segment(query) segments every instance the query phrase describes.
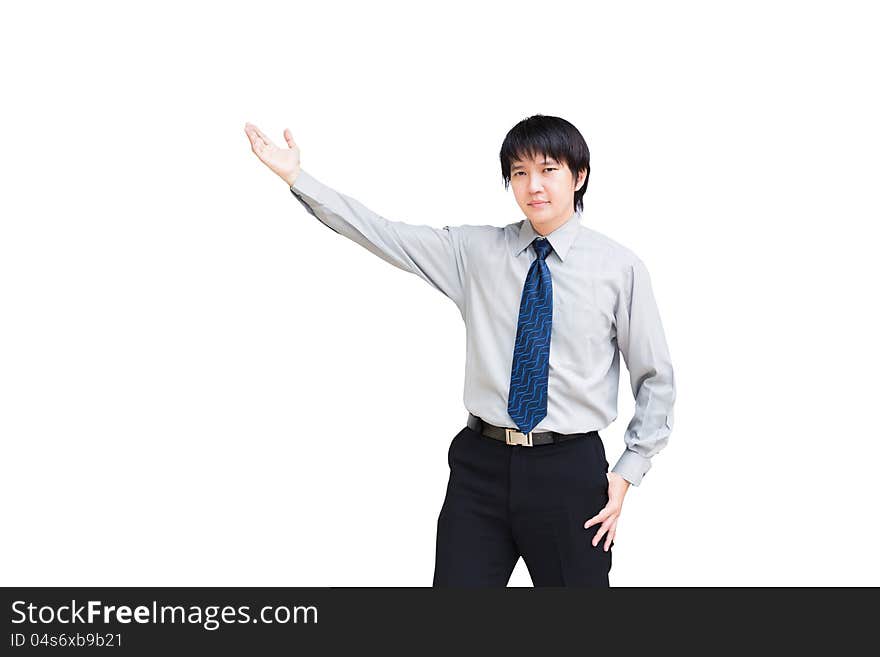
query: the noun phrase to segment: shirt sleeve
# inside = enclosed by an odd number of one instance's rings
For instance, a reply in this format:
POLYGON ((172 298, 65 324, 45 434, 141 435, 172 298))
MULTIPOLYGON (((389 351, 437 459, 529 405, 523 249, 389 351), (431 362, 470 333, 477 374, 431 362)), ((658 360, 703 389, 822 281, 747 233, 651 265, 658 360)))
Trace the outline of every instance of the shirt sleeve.
POLYGON ((652 465, 650 459, 667 444, 673 425, 673 409, 676 395, 673 368, 659 313, 653 293, 649 274, 643 262, 637 259, 627 269, 615 313, 618 347, 623 356, 630 374, 631 386, 635 401, 635 411, 624 436, 626 446, 622 455, 612 469, 637 487, 652 465))
POLYGON ((325 225, 398 268, 417 275, 454 302, 463 314, 464 285, 461 226, 447 226, 441 229, 425 225, 416 225, 387 219, 375 213, 355 199, 331 189, 301 169, 290 190, 308 212, 325 225))

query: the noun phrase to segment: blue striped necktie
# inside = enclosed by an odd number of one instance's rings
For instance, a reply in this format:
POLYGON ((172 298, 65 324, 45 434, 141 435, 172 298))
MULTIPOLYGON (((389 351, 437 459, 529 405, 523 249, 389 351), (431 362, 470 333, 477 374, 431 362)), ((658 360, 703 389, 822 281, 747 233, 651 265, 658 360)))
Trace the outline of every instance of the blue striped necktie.
POLYGON ((507 411, 521 432, 528 433, 547 415, 547 394, 553 303, 551 275, 545 259, 553 248, 547 239, 538 237, 531 243, 538 257, 532 263, 527 275, 523 289, 514 350, 507 411))

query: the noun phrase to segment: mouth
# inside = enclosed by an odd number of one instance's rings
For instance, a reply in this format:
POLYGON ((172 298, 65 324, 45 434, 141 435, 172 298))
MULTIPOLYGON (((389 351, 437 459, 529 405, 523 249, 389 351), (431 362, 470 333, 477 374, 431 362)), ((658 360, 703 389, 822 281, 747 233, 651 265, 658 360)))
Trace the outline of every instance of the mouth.
POLYGON ((540 201, 538 202, 533 202, 529 203, 530 206, 535 207, 542 207, 550 203, 546 201, 540 201))

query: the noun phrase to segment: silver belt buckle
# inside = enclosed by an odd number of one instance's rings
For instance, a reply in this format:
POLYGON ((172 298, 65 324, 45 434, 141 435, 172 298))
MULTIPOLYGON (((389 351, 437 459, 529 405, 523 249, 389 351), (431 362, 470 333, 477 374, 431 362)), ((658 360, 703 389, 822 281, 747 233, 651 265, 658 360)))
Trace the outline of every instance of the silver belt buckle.
POLYGON ((514 445, 533 446, 532 432, 525 434, 517 430, 505 428, 506 434, 505 442, 509 445, 514 445))

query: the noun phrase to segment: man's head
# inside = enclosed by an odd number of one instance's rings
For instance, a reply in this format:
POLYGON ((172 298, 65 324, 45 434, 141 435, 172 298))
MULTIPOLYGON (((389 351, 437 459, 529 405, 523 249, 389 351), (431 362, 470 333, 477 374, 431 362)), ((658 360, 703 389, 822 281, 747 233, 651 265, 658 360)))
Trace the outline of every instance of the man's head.
POLYGON ((563 223, 576 211, 581 211, 590 171, 590 153, 584 138, 574 125, 559 117, 540 115, 534 115, 516 124, 505 137, 500 153, 503 182, 505 189, 512 184, 516 201, 537 232, 547 234, 563 223))

